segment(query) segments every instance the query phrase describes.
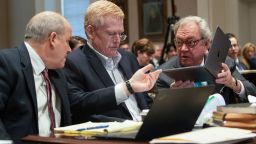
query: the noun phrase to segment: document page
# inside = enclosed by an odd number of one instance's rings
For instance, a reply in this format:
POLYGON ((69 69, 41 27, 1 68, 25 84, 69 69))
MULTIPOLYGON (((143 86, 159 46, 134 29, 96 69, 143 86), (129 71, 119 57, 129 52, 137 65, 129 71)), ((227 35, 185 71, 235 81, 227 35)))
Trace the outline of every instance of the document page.
POLYGON ((250 130, 245 130, 236 128, 218 127, 209 127, 211 128, 200 129, 202 130, 197 130, 185 133, 178 134, 160 138, 154 139, 151 141, 150 142, 151 144, 164 143, 210 143, 229 143, 238 142, 247 139, 252 138, 256 136, 256 134, 251 132, 250 130))
POLYGON ((55 133, 64 134, 71 135, 69 134, 78 135, 92 136, 97 135, 105 135, 109 133, 114 133, 132 131, 139 129, 142 124, 142 122, 138 122, 127 120, 123 122, 88 122, 74 125, 63 127, 55 128, 54 131, 55 133))

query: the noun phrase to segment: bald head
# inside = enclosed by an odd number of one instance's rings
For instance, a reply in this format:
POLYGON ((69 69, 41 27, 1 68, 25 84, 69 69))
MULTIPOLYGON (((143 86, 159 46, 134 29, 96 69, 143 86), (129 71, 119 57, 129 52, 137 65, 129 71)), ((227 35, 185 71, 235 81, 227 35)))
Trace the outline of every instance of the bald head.
POLYGON ((70 25, 66 19, 58 13, 49 11, 45 11, 45 12, 38 13, 38 14, 31 18, 26 27, 25 34, 25 41, 31 40, 35 42, 40 42, 40 43, 45 41, 51 32, 55 32, 59 35, 63 35, 65 27, 70 27, 70 25))

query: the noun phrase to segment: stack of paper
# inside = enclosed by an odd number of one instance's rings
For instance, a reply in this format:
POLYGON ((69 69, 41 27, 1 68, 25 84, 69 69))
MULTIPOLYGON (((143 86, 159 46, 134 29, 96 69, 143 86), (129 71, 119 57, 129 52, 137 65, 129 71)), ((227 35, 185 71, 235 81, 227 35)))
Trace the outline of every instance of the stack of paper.
POLYGON ((197 130, 185 133, 178 134, 176 135, 168 136, 160 138, 152 139, 154 140, 150 141, 151 144, 166 143, 202 143, 206 144, 213 143, 234 143, 245 140, 251 138, 256 137, 256 134, 251 132, 250 130, 239 129, 237 128, 217 127, 209 127, 211 128, 200 129, 202 130, 197 130))
POLYGON ((243 113, 252 114, 256 114, 256 103, 239 103, 235 104, 231 104, 223 106, 219 106, 217 107, 217 111, 219 111, 227 113, 238 113, 245 114, 243 113))
POLYGON ((131 131, 138 130, 142 124, 142 122, 138 122, 126 120, 127 121, 121 122, 88 122, 74 125, 63 127, 55 128, 54 130, 55 134, 60 134, 70 136, 93 136, 106 135, 109 133, 119 133, 131 131))
POLYGON ((207 123, 208 125, 213 126, 222 126, 226 127, 239 128, 251 130, 251 131, 256 132, 256 104, 254 103, 239 103, 237 104, 231 104, 224 106, 219 106, 217 107, 217 111, 214 111, 212 116, 207 123))

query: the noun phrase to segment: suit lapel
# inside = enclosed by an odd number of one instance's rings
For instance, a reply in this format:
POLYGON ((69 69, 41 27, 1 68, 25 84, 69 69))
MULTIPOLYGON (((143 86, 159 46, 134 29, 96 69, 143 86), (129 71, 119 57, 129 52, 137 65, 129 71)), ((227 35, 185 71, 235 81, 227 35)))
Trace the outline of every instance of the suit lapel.
POLYGON ((122 57, 120 61, 118 66, 119 70, 121 70, 122 73, 125 80, 126 80, 130 79, 133 74, 131 70, 131 68, 127 68, 130 66, 127 67, 127 61, 129 61, 123 54, 122 57))
MULTIPOLYGON (((108 73, 100 60, 93 50, 86 45, 85 47, 84 45, 84 54, 88 57, 88 61, 91 66, 94 70, 94 71, 98 76, 104 84, 106 87, 113 86, 114 84, 108 73)), ((125 62, 123 58, 122 58, 119 64, 119 68, 121 68, 122 72, 124 75, 125 79, 131 76, 130 71, 129 69, 125 68, 125 62)), ((124 109, 123 111, 129 115, 130 118, 131 116, 129 112, 129 111, 124 102, 120 104, 121 107, 119 108, 124 109)))
POLYGON ((60 100, 61 104, 61 125, 66 125, 71 123, 71 120, 69 115, 70 113, 70 107, 68 99, 68 94, 66 89, 63 88, 67 88, 66 83, 67 82, 63 80, 64 75, 63 78, 60 73, 61 73, 60 70, 49 70, 49 75, 51 83, 55 86, 54 87, 56 94, 56 98, 57 96, 60 100))
POLYGON ((18 47, 18 50, 20 54, 21 64, 23 65, 23 69, 22 69, 25 79, 28 89, 29 92, 32 99, 33 105, 36 112, 37 112, 37 101, 35 89, 35 84, 34 80, 32 67, 30 59, 29 54, 24 43, 22 45, 18 47))
POLYGON ((91 66, 94 71, 98 76, 98 79, 99 77, 106 87, 113 86, 114 84, 108 73, 100 60, 93 50, 86 45, 84 48, 84 53, 88 58, 88 62, 91 66))
POLYGON ((51 83, 53 83, 56 93, 60 98, 62 102, 63 98, 62 98, 65 94, 63 88, 65 88, 64 82, 62 80, 57 72, 53 70, 49 70, 49 74, 51 83))

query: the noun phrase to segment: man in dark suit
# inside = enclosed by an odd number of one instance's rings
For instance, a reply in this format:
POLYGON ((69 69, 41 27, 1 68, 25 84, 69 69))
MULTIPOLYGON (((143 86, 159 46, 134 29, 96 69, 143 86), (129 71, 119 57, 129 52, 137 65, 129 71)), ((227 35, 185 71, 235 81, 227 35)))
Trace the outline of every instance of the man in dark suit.
MULTIPOLYGON (((206 55, 211 41, 211 33, 207 23, 204 19, 196 16, 189 16, 182 19, 176 23, 174 27, 175 39, 175 44, 177 48, 178 53, 177 57, 172 58, 168 61, 159 67, 162 69, 178 68, 181 67, 192 66, 203 65, 206 59, 206 55)), ((216 79, 213 83, 217 84, 216 87, 215 92, 221 94, 225 100, 226 103, 247 102, 247 95, 256 95, 255 86, 244 78, 236 69, 235 61, 228 57, 225 62, 221 64, 222 69, 220 73, 218 74, 216 79)), ((162 73, 159 77, 157 84, 159 88, 177 88, 192 87, 196 84, 192 81, 175 81, 162 73)))
MULTIPOLYGON (((25 42, 16 48, 1 50, 0 55, 0 140, 12 140, 16 143, 22 143, 21 138, 31 134, 38 134, 42 136, 48 136, 52 132, 54 127, 64 126, 72 124, 70 107, 74 107, 80 110, 91 111, 90 106, 86 106, 87 102, 83 97, 68 97, 67 82, 62 69, 65 63, 67 54, 71 51, 69 44, 72 30, 69 24, 65 18, 58 14, 53 12, 43 12, 34 16, 27 25, 25 33, 25 42), (82 103, 77 104, 78 101, 82 103)), ((155 82, 158 77, 159 73, 151 73, 145 74, 146 71, 150 70, 150 66, 139 70, 134 74, 130 80, 130 83, 134 91, 146 91, 153 87, 155 82)), ((94 93, 101 95, 110 91, 105 90, 100 90, 94 93)), ((124 91, 127 91, 127 87, 124 87, 124 91)))
POLYGON ((21 143, 21 138, 30 134, 38 134, 43 136, 48 135, 52 132, 52 128, 71 124, 71 115, 67 89, 67 86, 64 75, 60 70, 54 70, 64 67, 66 56, 71 50, 68 43, 71 36, 71 27, 64 17, 54 12, 43 12, 34 16, 27 25, 25 33, 25 42, 16 48, 5 49, 0 51, 0 106, 0 139, 10 139, 17 143, 21 143), (49 86, 49 91, 46 90, 46 82, 43 77, 42 72, 46 69, 48 72, 51 83, 51 88, 49 86), (53 104, 51 106, 47 105, 49 101, 53 104), (47 92, 50 92, 50 88, 52 93, 48 96, 47 92))
POLYGON ((234 59, 236 66, 236 68, 239 72, 247 69, 245 65, 240 61, 239 57, 240 49, 237 38, 234 34, 230 33, 226 33, 226 36, 229 38, 231 45, 230 49, 229 47, 228 56, 233 59, 234 59))
MULTIPOLYGON (((124 14, 120 8, 112 2, 106 1, 96 1, 89 6, 85 15, 84 24, 84 28, 88 39, 86 45, 79 48, 71 53, 68 57, 65 67, 67 78, 69 82, 69 90, 71 98, 74 99, 72 105, 72 119, 74 123, 84 122, 88 120, 95 121, 108 121, 124 119, 130 119, 140 121, 141 119, 140 112, 144 109, 148 109, 147 94, 142 92, 149 90, 155 84, 153 84, 161 71, 157 71, 149 73, 144 76, 133 75, 139 68, 139 66, 135 56, 130 53, 123 50, 118 50, 121 40, 125 40, 126 36, 123 34, 124 30, 123 25, 124 14), (146 76, 151 78, 153 83, 149 84, 137 84, 134 82, 139 81, 144 82, 146 76), (77 105, 82 103, 86 103, 88 109, 80 109, 77 105), (79 100, 81 97, 84 101, 79 100)), ((141 73, 145 73, 150 70, 153 66, 149 65, 142 68, 141 73)))

